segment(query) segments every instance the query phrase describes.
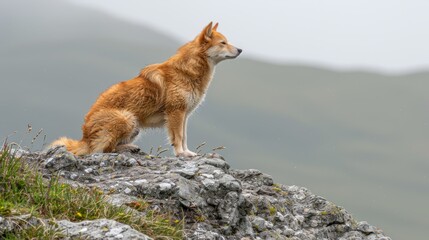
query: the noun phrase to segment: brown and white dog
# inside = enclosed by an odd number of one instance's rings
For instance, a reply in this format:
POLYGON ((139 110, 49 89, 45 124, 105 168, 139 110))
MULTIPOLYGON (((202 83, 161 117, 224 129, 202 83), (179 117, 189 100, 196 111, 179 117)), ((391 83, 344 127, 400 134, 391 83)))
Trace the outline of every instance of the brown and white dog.
POLYGON ((121 82, 112 86, 100 95, 87 114, 82 128, 83 136, 80 141, 63 137, 53 142, 51 146, 64 145, 72 154, 83 155, 98 152, 139 151, 138 147, 132 143, 141 128, 167 127, 169 138, 175 151, 176 156, 189 157, 197 155, 188 149, 187 142, 187 119, 203 100, 213 76, 216 64, 223 60, 236 58, 243 50, 230 45, 224 35, 217 31, 218 24, 209 23, 194 40, 187 43, 178 49, 177 53, 163 63, 150 65, 141 70, 140 75, 130 80, 121 82))

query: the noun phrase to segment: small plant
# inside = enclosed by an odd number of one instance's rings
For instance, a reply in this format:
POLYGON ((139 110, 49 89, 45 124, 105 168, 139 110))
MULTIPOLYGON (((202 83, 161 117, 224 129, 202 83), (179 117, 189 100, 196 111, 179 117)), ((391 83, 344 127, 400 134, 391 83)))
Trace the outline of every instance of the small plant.
POLYGON ((219 146, 214 148, 213 147, 212 151, 217 151, 226 149, 227 148, 223 146, 219 146))
POLYGON ((163 149, 160 145, 157 149, 157 153, 156 156, 157 158, 161 156, 162 153, 169 151, 169 149, 163 149))
POLYGON ((201 144, 196 147, 197 153, 198 154, 200 154, 202 150, 202 146, 203 148, 206 144, 206 142, 202 142, 201 144))
POLYGON ((276 214, 277 210, 274 206, 270 205, 272 206, 269 206, 268 210, 269 208, 269 212, 270 216, 274 216, 276 214))
POLYGON ((149 207, 149 203, 148 203, 144 201, 141 200, 137 201, 133 201, 126 204, 128 206, 138 211, 140 211, 140 212, 145 210, 149 207))
POLYGON ((156 150, 156 155, 154 156, 151 154, 155 154, 154 151, 154 147, 152 146, 149 151, 149 154, 144 158, 148 159, 157 158, 161 157, 161 153, 162 154, 169 151, 169 149, 167 148, 163 148, 162 146, 158 146, 158 148, 156 150))
POLYGON ((20 226, 20 231, 13 232, 9 232, 0 237, 5 240, 13 240, 28 239, 49 240, 64 239, 64 234, 62 234, 59 230, 54 227, 50 226, 45 226, 41 224, 37 226, 35 226, 31 225, 26 227, 22 226, 20 226))
POLYGON ((278 187, 274 186, 273 187, 272 189, 276 192, 279 193, 283 192, 282 191, 282 189, 278 187))
POLYGON ((281 195, 285 197, 286 196, 288 195, 288 192, 283 190, 281 187, 281 185, 277 184, 273 184, 272 186, 272 190, 281 195))
POLYGON ((197 222, 202 222, 206 221, 206 217, 203 215, 197 215, 196 214, 195 219, 197 222))
POLYGON ((194 219, 197 222, 205 222, 207 219, 203 212, 200 210, 202 209, 196 208, 194 214, 195 212, 194 219))
MULTIPOLYGON (((206 144, 206 142, 202 142, 201 144, 196 147, 196 153, 199 154, 202 152, 203 148, 206 144)), ((223 146, 217 146, 219 147, 212 148, 212 150, 213 152, 223 150, 227 148, 223 146)))

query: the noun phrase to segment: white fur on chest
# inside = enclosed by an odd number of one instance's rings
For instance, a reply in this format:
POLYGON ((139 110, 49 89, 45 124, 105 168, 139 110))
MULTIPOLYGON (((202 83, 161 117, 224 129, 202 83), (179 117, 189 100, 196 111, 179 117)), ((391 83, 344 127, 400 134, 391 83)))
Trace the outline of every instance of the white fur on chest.
POLYGON ((200 95, 197 93, 193 92, 189 92, 187 95, 186 99, 187 103, 187 112, 190 113, 196 109, 204 100, 205 96, 205 93, 204 93, 201 95, 200 95))
POLYGON ((208 82, 206 89, 203 90, 205 91, 201 93, 195 90, 193 91, 187 92, 185 93, 185 97, 187 104, 187 112, 190 113, 194 111, 204 100, 205 98, 206 92, 214 75, 215 69, 214 65, 210 65, 211 71, 208 77, 209 77, 208 82))

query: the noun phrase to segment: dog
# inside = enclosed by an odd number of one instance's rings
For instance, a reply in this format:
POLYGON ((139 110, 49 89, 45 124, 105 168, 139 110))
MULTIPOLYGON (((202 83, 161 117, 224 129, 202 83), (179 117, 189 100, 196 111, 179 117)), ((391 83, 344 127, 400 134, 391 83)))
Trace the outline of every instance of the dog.
POLYGON ((139 147, 132 144, 141 129, 150 128, 166 127, 170 141, 174 149, 175 155, 181 157, 192 157, 197 155, 188 149, 187 142, 187 128, 188 118, 204 99, 206 93, 214 74, 215 66, 223 60, 236 58, 241 54, 242 50, 230 44, 224 35, 217 31, 218 23, 214 25, 211 21, 193 40, 180 47, 175 54, 166 61, 162 63, 150 65, 141 70, 140 74, 135 78, 115 84, 101 94, 86 115, 82 127, 83 136, 81 140, 75 140, 63 137, 53 142, 50 146, 65 146, 67 150, 76 155, 83 155, 95 153, 121 152, 126 151, 136 152, 140 151, 139 147))

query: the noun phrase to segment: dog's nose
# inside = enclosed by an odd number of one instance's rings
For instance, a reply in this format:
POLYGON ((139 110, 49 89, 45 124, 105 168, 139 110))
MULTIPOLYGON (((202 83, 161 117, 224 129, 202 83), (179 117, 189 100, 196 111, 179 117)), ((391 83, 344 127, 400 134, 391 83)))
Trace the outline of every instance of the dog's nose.
POLYGON ((242 49, 237 48, 238 53, 240 54, 242 51, 242 49))

